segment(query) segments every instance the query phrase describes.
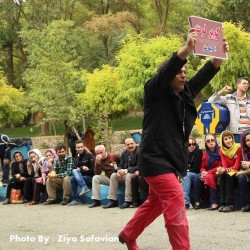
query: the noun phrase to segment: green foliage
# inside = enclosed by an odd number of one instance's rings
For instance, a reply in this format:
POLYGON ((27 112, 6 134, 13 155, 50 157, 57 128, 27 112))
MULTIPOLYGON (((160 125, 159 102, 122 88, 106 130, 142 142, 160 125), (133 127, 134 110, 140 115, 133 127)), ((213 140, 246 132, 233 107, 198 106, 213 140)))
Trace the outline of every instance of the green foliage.
POLYGON ((140 36, 130 36, 125 40, 123 42, 122 47, 118 54, 116 58, 119 64, 118 69, 122 85, 122 92, 118 95, 119 99, 127 99, 129 104, 134 107, 141 107, 143 99, 143 88, 146 81, 151 78, 156 71, 157 67, 170 56, 173 52, 178 50, 182 44, 182 40, 176 36, 164 37, 159 37, 147 40, 143 37, 139 35, 140 36))
POLYGON ((78 33, 74 32, 73 25, 75 24, 71 21, 55 21, 45 29, 41 31, 33 30, 21 32, 22 38, 26 41, 30 60, 30 66, 26 73, 25 80, 27 81, 30 91, 28 95, 29 100, 28 104, 32 112, 42 112, 46 115, 44 121, 68 121, 69 125, 73 124, 79 119, 81 114, 77 100, 76 95, 79 89, 84 90, 84 82, 82 77, 82 73, 78 70, 79 66, 79 57, 75 51, 81 40, 78 33))
POLYGON ((98 116, 102 114, 108 114, 109 117, 115 116, 120 114, 124 114, 127 110, 127 106, 126 102, 121 102, 117 95, 121 92, 121 82, 116 68, 106 65, 104 65, 101 70, 97 69, 91 74, 87 72, 86 77, 88 81, 85 93, 80 94, 78 99, 80 103, 82 103, 86 115, 93 115, 98 116))
POLYGON ((5 80, 3 77, 1 71, 0 73, 0 91, 1 95, 0 102, 0 123, 3 124, 17 123, 22 121, 24 118, 26 114, 26 110, 24 106, 25 100, 25 96, 23 91, 7 85, 5 84, 5 80))
MULTIPOLYGON (((156 71, 158 65, 175 51, 179 49, 184 42, 188 27, 188 16, 195 15, 214 20, 225 22, 225 36, 230 44, 229 60, 222 66, 220 72, 211 83, 203 92, 207 97, 226 84, 233 86, 237 77, 244 75, 249 75, 249 55, 250 5, 250 0, 158 0, 150 1, 146 0, 106 1, 95 0, 77 1, 64 0, 44 1, 38 0, 26 1, 0 0, 0 67, 3 71, 6 78, 7 84, 17 88, 22 87, 25 92, 26 100, 32 112, 42 111, 46 114, 43 121, 56 121, 69 120, 71 124, 77 121, 83 112, 87 115, 100 113, 102 107, 109 117, 117 117, 125 113, 131 108, 142 107, 143 89, 144 84, 156 71), (87 85, 91 98, 83 94, 87 85), (89 105, 84 101, 85 97, 89 100, 89 105), (106 86, 114 88, 113 92, 106 86)), ((189 56, 188 66, 188 77, 192 76, 207 59, 200 57, 189 56)))

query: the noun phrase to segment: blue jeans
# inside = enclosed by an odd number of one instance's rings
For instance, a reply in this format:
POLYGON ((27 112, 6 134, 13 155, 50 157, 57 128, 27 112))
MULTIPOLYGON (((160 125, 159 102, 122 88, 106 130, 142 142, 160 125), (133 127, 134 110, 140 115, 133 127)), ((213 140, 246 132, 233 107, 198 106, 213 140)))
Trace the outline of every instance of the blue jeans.
POLYGON ((185 204, 190 204, 190 192, 192 184, 194 184, 195 176, 198 174, 191 172, 187 172, 187 175, 183 178, 182 183, 183 193, 184 191, 185 204))
POLYGON ((86 186, 91 186, 92 184, 92 176, 82 175, 77 169, 73 169, 72 174, 74 175, 71 178, 70 182, 72 190, 73 198, 74 200, 78 199, 77 186, 79 185, 81 189, 86 188, 88 187, 86 186))
POLYGON ((2 167, 2 182, 7 183, 9 182, 9 176, 10 166, 8 165, 3 164, 2 167))

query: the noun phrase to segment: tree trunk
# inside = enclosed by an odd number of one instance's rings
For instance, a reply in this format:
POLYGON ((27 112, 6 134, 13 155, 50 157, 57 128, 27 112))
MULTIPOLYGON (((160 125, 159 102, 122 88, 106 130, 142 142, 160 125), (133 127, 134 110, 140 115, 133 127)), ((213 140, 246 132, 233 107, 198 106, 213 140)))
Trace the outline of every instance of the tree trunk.
POLYGON ((49 132, 49 123, 47 122, 41 125, 40 135, 43 136, 47 135, 49 132))
POLYGON ((13 44, 11 44, 7 49, 6 63, 7 65, 7 81, 9 85, 14 86, 14 70, 13 53, 13 44))

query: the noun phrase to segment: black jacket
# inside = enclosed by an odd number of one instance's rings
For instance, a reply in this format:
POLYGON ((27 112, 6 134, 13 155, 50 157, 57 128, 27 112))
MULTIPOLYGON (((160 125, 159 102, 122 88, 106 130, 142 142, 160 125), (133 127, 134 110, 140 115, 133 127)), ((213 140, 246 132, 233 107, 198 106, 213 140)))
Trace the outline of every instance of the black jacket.
POLYGON ((193 151, 195 152, 189 153, 188 165, 188 169, 186 169, 190 172, 196 173, 200 173, 200 169, 202 161, 202 157, 203 153, 201 149, 197 148, 193 151))
POLYGON ((25 158, 22 162, 23 166, 22 171, 20 168, 18 162, 14 161, 11 164, 11 172, 14 179, 16 174, 20 174, 21 177, 34 177, 34 171, 33 167, 32 170, 31 174, 28 173, 27 166, 27 161, 25 158))
POLYGON ((93 176, 94 174, 95 160, 95 156, 91 153, 84 150, 82 154, 77 154, 74 160, 75 164, 75 168, 78 167, 81 169, 81 174, 84 175, 93 176), (84 171, 82 170, 82 166, 87 166, 89 169, 89 171, 84 171))
POLYGON ((128 150, 123 151, 122 155, 121 156, 121 161, 118 166, 118 169, 128 169, 128 173, 136 173, 134 172, 138 171, 138 164, 137 166, 138 158, 138 148, 137 146, 133 154, 133 155, 130 156, 128 150))
POLYGON ((144 89, 144 116, 143 123, 142 140, 140 144, 138 164, 141 176, 153 176, 168 173, 175 173, 176 175, 185 176, 187 171, 188 153, 188 139, 197 116, 196 106, 195 108, 194 98, 209 81, 213 78, 217 71, 210 61, 205 64, 190 81, 187 82, 183 91, 178 94, 175 93, 171 84, 177 73, 179 72, 186 62, 178 58, 176 52, 163 67, 154 77, 145 84, 144 89))

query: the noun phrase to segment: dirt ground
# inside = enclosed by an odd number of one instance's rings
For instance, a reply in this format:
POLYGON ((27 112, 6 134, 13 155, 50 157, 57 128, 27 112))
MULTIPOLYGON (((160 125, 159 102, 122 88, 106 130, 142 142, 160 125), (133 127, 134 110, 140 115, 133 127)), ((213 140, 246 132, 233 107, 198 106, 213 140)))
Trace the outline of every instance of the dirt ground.
MULTIPOLYGON (((26 204, 12 205, 0 205, 1 230, 0 239, 0 249, 61 249, 116 250, 125 249, 127 247, 118 242, 117 235, 126 223, 132 216, 135 212, 135 208, 121 209, 118 208, 104 209, 100 207, 89 209, 87 205, 71 206, 73 207, 59 205, 59 204, 47 206, 42 205, 30 206, 26 204)), ((237 211, 230 213, 220 213, 216 211, 203 210, 188 210, 187 214, 189 222, 191 242, 191 246, 193 250, 226 250, 230 249, 235 250, 246 250, 250 244, 250 213, 244 213, 237 211)), ((138 245, 148 250, 156 250, 171 249, 164 226, 163 216, 160 216, 146 229, 138 239, 138 245)))

